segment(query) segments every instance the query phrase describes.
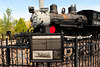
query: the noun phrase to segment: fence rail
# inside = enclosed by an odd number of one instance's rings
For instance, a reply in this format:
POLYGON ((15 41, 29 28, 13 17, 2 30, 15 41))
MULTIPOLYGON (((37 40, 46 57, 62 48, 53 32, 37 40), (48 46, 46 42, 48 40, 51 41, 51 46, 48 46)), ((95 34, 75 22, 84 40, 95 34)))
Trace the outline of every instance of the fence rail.
POLYGON ((63 57, 64 56, 63 60, 64 60, 63 62, 49 63, 44 62, 42 63, 34 63, 30 62, 30 46, 28 45, 15 45, 15 44, 17 40, 8 40, 7 37, 5 41, 1 41, 3 40, 1 38, 0 47, 0 66, 3 67, 100 67, 100 38, 94 38, 96 39, 91 38, 87 38, 83 39, 74 38, 70 40, 69 40, 65 38, 64 39, 63 50, 64 48, 64 53, 63 57))

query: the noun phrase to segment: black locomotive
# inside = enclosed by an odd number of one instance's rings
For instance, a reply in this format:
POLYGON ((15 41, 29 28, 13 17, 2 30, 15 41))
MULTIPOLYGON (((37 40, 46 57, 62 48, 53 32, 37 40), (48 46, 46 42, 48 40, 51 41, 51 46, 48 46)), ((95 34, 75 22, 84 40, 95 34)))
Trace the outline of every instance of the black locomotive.
MULTIPOLYGON (((50 6, 50 10, 49 12, 48 8, 44 8, 44 7, 41 3, 40 1, 40 6, 41 6, 39 10, 35 10, 35 8, 34 7, 30 7, 29 5, 28 9, 29 7, 29 12, 33 14, 32 15, 30 19, 32 23, 33 31, 32 29, 30 33, 29 30, 30 28, 31 30, 31 26, 27 31, 29 33, 22 33, 19 35, 15 35, 15 37, 23 37, 23 39, 25 38, 27 39, 31 34, 36 33, 52 33, 50 34, 57 33, 61 33, 65 36, 87 36, 91 35, 95 37, 99 37, 100 32, 99 28, 100 30, 100 12, 99 12, 92 10, 83 10, 76 12, 76 5, 73 6, 72 4, 68 9, 68 13, 67 14, 65 8, 62 8, 62 10, 61 14, 58 14, 57 7, 57 5, 53 4, 50 6)), ((39 0, 42 1, 44 0, 39 0)))
POLYGON ((50 12, 46 12, 49 10, 46 8, 40 8, 40 10, 39 11, 35 11, 33 7, 29 7, 29 12, 32 13, 31 19, 32 25, 34 28, 33 34, 34 33, 50 33, 50 29, 53 25, 55 28, 55 32, 53 33, 63 33, 65 35, 70 36, 68 35, 73 36, 77 36, 81 35, 82 36, 87 35, 91 35, 95 36, 96 35, 98 36, 100 32, 100 12, 99 12, 92 10, 83 10, 76 12, 76 5, 73 6, 72 4, 68 9, 68 13, 65 13, 65 8, 63 8, 61 14, 58 14, 57 9, 57 5, 53 4, 50 7, 50 12))

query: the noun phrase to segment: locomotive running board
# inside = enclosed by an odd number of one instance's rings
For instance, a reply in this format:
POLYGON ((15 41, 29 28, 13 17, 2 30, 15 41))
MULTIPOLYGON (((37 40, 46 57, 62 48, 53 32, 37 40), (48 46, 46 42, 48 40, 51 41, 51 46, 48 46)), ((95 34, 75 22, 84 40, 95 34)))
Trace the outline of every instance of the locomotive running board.
POLYGON ((63 37, 68 39, 66 40, 70 40, 75 38, 82 39, 91 38, 93 36, 91 35, 87 36, 65 36, 63 37))

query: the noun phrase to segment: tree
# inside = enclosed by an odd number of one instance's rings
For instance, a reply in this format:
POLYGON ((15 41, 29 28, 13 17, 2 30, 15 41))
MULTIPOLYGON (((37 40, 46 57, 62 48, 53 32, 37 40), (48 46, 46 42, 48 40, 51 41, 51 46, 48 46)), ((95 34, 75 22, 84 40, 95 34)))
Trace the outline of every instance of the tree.
POLYGON ((6 25, 8 26, 7 29, 8 30, 12 29, 11 28, 11 21, 10 23, 11 19, 11 14, 12 10, 10 8, 9 10, 9 6, 6 11, 7 16, 7 20, 6 25))
POLYGON ((2 21, 1 23, 2 23, 1 27, 2 25, 2 31, 3 29, 2 33, 6 33, 6 31, 11 31, 12 27, 12 21, 11 14, 12 10, 10 8, 9 10, 9 6, 6 11, 6 15, 5 13, 2 21))
POLYGON ((2 33, 3 29, 2 30, 3 24, 2 26, 3 21, 4 20, 0 19, 0 33, 2 33))
POLYGON ((15 32, 18 33, 28 30, 27 29, 25 22, 23 18, 20 18, 17 23, 15 28, 15 32))
POLYGON ((6 13, 4 13, 3 19, 0 19, 0 33, 4 33, 5 35, 6 31, 11 31, 12 35, 13 34, 25 31, 27 30, 27 28, 24 21, 24 18, 20 18, 19 20, 15 20, 11 15, 12 14, 12 10, 10 8, 9 10, 9 6, 6 10, 6 13))
POLYGON ((29 20, 30 21, 25 21, 25 23, 28 29, 29 28, 31 27, 31 21, 29 20))

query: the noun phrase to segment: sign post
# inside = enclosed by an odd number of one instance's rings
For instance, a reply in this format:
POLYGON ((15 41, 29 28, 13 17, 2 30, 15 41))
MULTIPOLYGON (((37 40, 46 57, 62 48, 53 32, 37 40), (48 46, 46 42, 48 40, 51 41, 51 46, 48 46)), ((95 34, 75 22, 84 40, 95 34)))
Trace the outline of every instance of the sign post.
POLYGON ((31 62, 62 62, 63 58, 63 48, 62 35, 60 34, 34 34, 32 35, 30 41, 31 39, 31 51, 30 49, 31 55, 31 62))

